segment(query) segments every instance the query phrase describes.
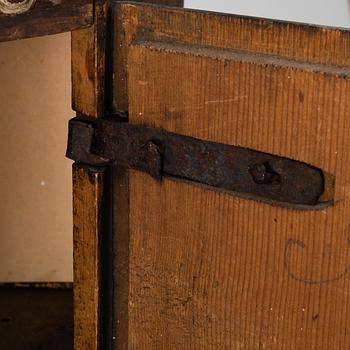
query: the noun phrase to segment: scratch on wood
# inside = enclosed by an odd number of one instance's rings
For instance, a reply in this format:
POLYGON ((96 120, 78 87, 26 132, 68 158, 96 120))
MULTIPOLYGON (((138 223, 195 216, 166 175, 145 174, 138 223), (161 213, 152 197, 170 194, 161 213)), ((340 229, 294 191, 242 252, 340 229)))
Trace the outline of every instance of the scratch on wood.
POLYGON ((237 96, 233 98, 229 99, 215 100, 210 100, 205 102, 206 105, 210 104, 225 103, 235 102, 238 101, 248 98, 248 95, 244 95, 240 96, 237 96))
POLYGON ((309 285, 326 284, 330 283, 335 282, 343 278, 350 270, 350 266, 349 266, 339 274, 333 277, 316 279, 315 280, 311 279, 307 279, 302 277, 299 277, 296 273, 291 270, 290 263, 291 247, 294 246, 304 249, 306 248, 306 244, 302 240, 290 239, 286 242, 284 254, 284 265, 285 269, 290 277, 295 280, 309 285))

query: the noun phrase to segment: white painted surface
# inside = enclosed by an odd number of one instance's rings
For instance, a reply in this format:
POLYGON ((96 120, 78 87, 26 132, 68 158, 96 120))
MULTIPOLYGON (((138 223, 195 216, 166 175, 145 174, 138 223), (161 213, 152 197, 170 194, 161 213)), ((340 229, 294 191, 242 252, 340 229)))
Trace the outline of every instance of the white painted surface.
POLYGON ((260 0, 185 0, 185 7, 213 11, 261 17, 309 23, 330 26, 346 27, 350 29, 350 0, 260 0))

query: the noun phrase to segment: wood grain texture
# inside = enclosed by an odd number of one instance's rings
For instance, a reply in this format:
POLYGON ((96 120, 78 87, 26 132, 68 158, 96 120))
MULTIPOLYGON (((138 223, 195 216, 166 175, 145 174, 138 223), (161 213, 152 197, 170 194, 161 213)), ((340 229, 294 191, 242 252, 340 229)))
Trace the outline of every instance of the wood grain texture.
POLYGON ((92 171, 85 167, 73 164, 73 203, 74 213, 73 217, 74 229, 73 237, 74 239, 74 350, 95 350, 99 349, 101 323, 100 316, 100 306, 101 268, 100 264, 101 256, 101 208, 102 202, 103 180, 103 172, 92 171))
POLYGON ((128 337, 130 349, 348 349, 350 345, 350 331, 348 321, 350 314, 349 292, 350 250, 349 240, 350 182, 350 146, 349 133, 350 84, 347 52, 350 47, 348 32, 200 13, 122 5, 128 14, 121 13, 131 24, 133 36, 127 58, 129 119, 133 123, 162 128, 174 132, 208 140, 242 146, 307 162, 335 175, 335 207, 317 211, 302 211, 280 208, 239 198, 204 187, 169 179, 160 182, 133 170, 129 177, 130 202, 129 305, 128 337))
MULTIPOLYGON (((77 113, 97 118, 101 118, 110 112, 111 106, 109 96, 111 88, 112 73, 109 66, 109 62, 112 57, 110 50, 112 45, 112 29, 109 14, 109 0, 95 1, 94 23, 91 27, 76 31, 72 33, 72 84, 73 108, 77 113)), ((118 309, 118 315, 122 320, 127 319, 128 308, 124 306, 128 299, 128 286, 124 277, 128 275, 128 176, 124 169, 115 167, 114 172, 117 184, 113 193, 113 208, 115 212, 114 233, 114 241, 104 252, 109 255, 113 249, 116 255, 115 263, 121 273, 114 277, 114 283, 120 295, 125 295, 125 299, 121 297, 115 305, 118 309)), ((90 320, 90 326, 96 329, 101 326, 102 316, 99 312, 99 300, 107 296, 111 291, 103 291, 98 289, 99 296, 95 298, 90 298, 87 292, 83 294, 76 311, 76 326, 82 331, 75 336, 75 349, 86 349, 85 336, 91 344, 101 344, 116 340, 120 350, 127 342, 127 332, 119 331, 126 325, 120 321, 113 329, 113 340, 104 339, 110 334, 90 333, 90 328, 81 327, 79 319, 90 320)), ((94 236, 84 237, 85 241, 81 244, 81 255, 75 255, 75 270, 77 275, 82 274, 87 278, 76 280, 77 290, 86 291, 94 285, 101 287, 101 280, 96 281, 97 270, 102 264, 100 251, 96 251, 95 247, 100 246, 102 231, 101 224, 99 227, 91 226, 91 230, 97 230, 94 236), (86 271, 86 263, 81 256, 85 256, 89 259, 90 272, 86 271)), ((95 186, 102 187, 105 176, 96 173, 97 178, 96 183, 89 184, 78 178, 74 186, 79 190, 83 183, 87 192, 94 191, 95 186)), ((84 225, 83 221, 78 225, 84 225)))
POLYGON ((107 18, 109 7, 109 1, 105 0, 95 2, 94 21, 93 26, 72 32, 72 108, 79 113, 92 117, 100 117, 104 115, 105 107, 105 71, 106 67, 107 27, 107 18))
MULTIPOLYGON (((101 117, 107 112, 113 109, 111 101, 113 78, 113 51, 117 51, 116 55, 120 56, 120 46, 114 41, 113 28, 113 22, 118 22, 118 17, 113 21, 113 16, 110 12, 110 1, 106 0, 95 1, 94 20, 93 26, 72 32, 72 102, 74 110, 84 115, 101 117), (108 73, 104 74, 107 69, 108 73)), ((183 5, 183 0, 153 0, 154 3, 164 4, 183 5)), ((115 97, 116 101, 119 98, 115 97)))
POLYGON ((80 28, 86 27, 92 24, 93 20, 93 0, 61 0, 57 1, 43 0, 36 0, 28 10, 20 14, 10 14, 0 13, 0 41, 8 41, 32 37, 52 34, 56 34, 61 32, 70 31, 80 28))
MULTIPOLYGON (((144 30, 139 28, 139 24, 145 24, 140 22, 138 17, 140 8, 145 9, 146 13, 152 9, 157 8, 166 11, 171 11, 171 7, 167 8, 163 6, 172 6, 181 8, 184 4, 184 0, 159 0, 149 1, 154 4, 140 5, 134 6, 139 2, 147 2, 142 0, 134 2, 134 5, 126 2, 118 2, 114 4, 114 31, 113 64, 113 87, 111 92, 112 108, 113 110, 122 111, 128 110, 127 89, 127 75, 126 70, 128 51, 131 42, 137 38, 144 30)), ((152 26, 153 21, 149 24, 152 26)), ((176 25, 175 21, 172 25, 176 25)), ((162 10, 158 13, 161 14, 162 10)))
MULTIPOLYGON (((112 348, 116 350, 124 350, 129 348, 129 253, 129 247, 130 241, 129 230, 130 226, 129 219, 130 210, 129 205, 130 198, 129 187, 129 171, 115 164, 113 168, 113 241, 113 281, 114 285, 113 298, 114 309, 113 336, 113 341, 112 348)), ((113 92, 117 89, 118 93, 113 96, 113 103, 109 106, 114 110, 127 110, 129 106, 125 103, 126 89, 127 87, 121 79, 115 79, 115 71, 125 70, 126 61, 125 57, 126 49, 130 43, 126 32, 120 31, 123 21, 128 19, 123 17, 122 12, 118 10, 118 6, 114 10, 114 38, 113 59, 117 56, 118 60, 113 60, 112 62, 113 88, 111 92, 113 92), (125 59, 118 59, 123 57, 125 59)), ((154 0, 153 3, 183 7, 183 0, 154 0)))
MULTIPOLYGON (((105 170, 88 169, 83 166, 75 165, 73 175, 73 211, 81 210, 82 214, 79 219, 74 221, 74 232, 78 232, 79 235, 74 246, 74 316, 74 350, 81 350, 89 349, 94 350, 100 349, 106 335, 101 335, 105 327, 101 310, 108 302, 102 299, 102 289, 103 285, 101 272, 102 266, 101 247, 104 223, 101 222, 101 204, 103 195, 102 190, 105 184, 105 170)), ((94 14, 94 24, 90 27, 72 32, 72 106, 77 113, 96 118, 102 117, 105 112, 105 85, 106 51, 107 42, 106 33, 107 27, 108 1, 95 1, 94 14)))
POLYGON ((179 43, 217 47, 271 54, 288 59, 296 59, 301 61, 326 64, 331 63, 338 65, 348 65, 350 61, 350 32, 346 30, 275 21, 266 19, 211 13, 200 11, 184 11, 173 8, 161 8, 155 5, 137 5, 133 3, 122 2, 115 5, 116 20, 114 21, 116 37, 114 60, 115 75, 114 96, 114 109, 127 110, 127 84, 126 63, 128 48, 133 40, 154 40, 175 41, 179 43))

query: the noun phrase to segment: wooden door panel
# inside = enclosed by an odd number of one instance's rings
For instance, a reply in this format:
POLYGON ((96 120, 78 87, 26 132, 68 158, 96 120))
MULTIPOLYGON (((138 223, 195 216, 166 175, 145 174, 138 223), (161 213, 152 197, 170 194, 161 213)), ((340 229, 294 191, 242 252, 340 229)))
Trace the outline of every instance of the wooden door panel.
MULTIPOLYGON (((128 64, 129 70, 129 118, 131 122, 162 128, 174 132, 211 141, 242 146, 307 162, 333 174, 337 172, 336 167, 345 167, 347 162, 339 162, 339 156, 323 157, 328 151, 333 155, 338 151, 342 160, 346 157, 348 140, 339 130, 340 124, 343 130, 349 127, 347 117, 349 90, 349 68, 328 65, 310 64, 241 51, 227 50, 160 42, 142 41, 130 46, 128 64)), ((337 193, 336 200, 345 195, 337 193)), ((344 174, 343 169, 339 169, 340 175, 344 174)), ((337 176, 338 185, 341 179, 337 176)))
POLYGON ((130 170, 128 180, 127 228, 123 227, 130 240, 128 252, 116 259, 128 261, 128 277, 118 282, 128 284, 122 295, 116 290, 115 299, 124 298, 123 313, 124 328, 130 349, 348 349, 350 345, 349 327, 350 305, 348 300, 350 256, 348 212, 350 208, 349 159, 349 71, 348 67, 349 33, 341 31, 230 16, 146 6, 122 4, 117 7, 127 41, 120 57, 115 83, 126 82, 118 86, 115 107, 128 105, 129 122, 158 128, 207 140, 246 147, 307 162, 335 176, 334 206, 318 210, 300 210, 283 208, 245 199, 232 194, 177 179, 166 178, 159 182, 140 172, 130 170))
POLYGON ((312 63, 319 63, 341 65, 350 65, 350 36, 347 30, 326 28, 250 17, 218 14, 201 11, 186 10, 150 5, 137 5, 133 3, 120 2, 115 5, 115 13, 114 30, 115 34, 114 57, 114 76, 113 99, 115 109, 127 109, 127 81, 126 62, 128 49, 132 41, 141 40, 160 40, 195 45, 203 45, 216 48, 232 49, 271 54, 281 57, 312 63))

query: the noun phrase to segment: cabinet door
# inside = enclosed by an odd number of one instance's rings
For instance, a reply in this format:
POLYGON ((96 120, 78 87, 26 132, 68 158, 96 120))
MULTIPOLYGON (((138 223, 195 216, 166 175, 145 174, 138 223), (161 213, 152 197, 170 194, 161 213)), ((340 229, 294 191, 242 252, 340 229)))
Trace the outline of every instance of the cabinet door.
MULTIPOLYGON (((166 177, 159 181, 144 173, 114 165, 113 208, 113 302, 114 308, 113 335, 114 349, 348 349, 350 345, 349 269, 350 265, 350 162, 350 92, 349 67, 350 35, 347 31, 267 20, 131 3, 120 3, 115 6, 115 46, 113 82, 113 110, 128 111, 129 123, 158 128, 203 140, 238 146, 300 161, 321 169, 335 179, 332 205, 320 208, 286 207, 243 198, 238 195, 178 178, 166 177)), ((325 180, 325 190, 333 186, 325 180)))
MULTIPOLYGON (((76 162, 73 166, 73 216, 74 228, 73 232, 74 246, 74 350, 86 350, 109 349, 115 337, 111 334, 113 310, 111 306, 114 281, 111 271, 112 245, 111 228, 112 192, 115 192, 115 196, 120 202, 122 197, 118 197, 118 188, 125 188, 118 183, 115 191, 111 191, 111 169, 107 167, 96 167, 83 162, 76 162)), ((111 113, 114 109, 110 99, 112 88, 111 53, 114 42, 112 38, 113 6, 111 0, 94 0, 94 6, 90 10, 92 25, 72 32, 72 106, 78 115, 88 116, 97 120, 111 113)), ((177 6, 183 6, 183 0, 153 0, 154 3, 177 6)), ((122 239, 118 236, 118 248, 123 244, 128 244, 128 238, 122 239)), ((47 3, 49 0, 37 0, 36 5, 31 11, 35 10, 41 4, 47 3)), ((74 0, 73 2, 84 2, 88 3, 88 0, 74 0)), ((0 28, 2 23, 0 14, 0 28)), ((61 3, 69 3, 65 0, 61 3)), ((122 289, 118 284, 118 290, 122 289)), ((118 339, 120 345, 122 340, 118 339)))

